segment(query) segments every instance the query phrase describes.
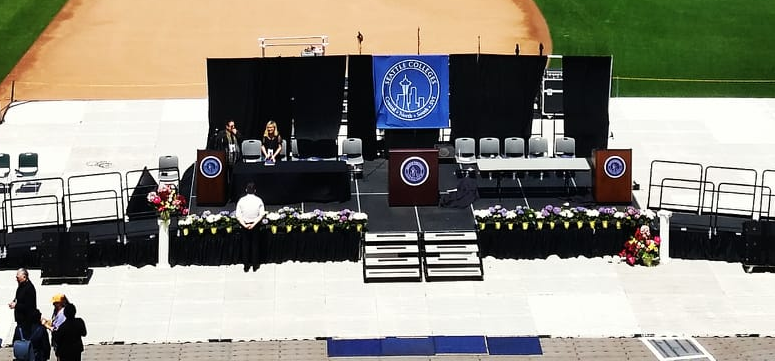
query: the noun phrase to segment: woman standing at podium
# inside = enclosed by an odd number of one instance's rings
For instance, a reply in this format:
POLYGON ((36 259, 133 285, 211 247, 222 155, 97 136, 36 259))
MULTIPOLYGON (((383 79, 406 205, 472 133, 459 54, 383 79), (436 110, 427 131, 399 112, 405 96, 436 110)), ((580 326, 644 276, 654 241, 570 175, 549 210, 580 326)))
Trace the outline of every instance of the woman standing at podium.
POLYGON ((266 125, 262 142, 262 152, 265 160, 273 162, 279 159, 282 159, 282 155, 279 154, 282 150, 282 139, 277 128, 277 124, 273 121, 270 120, 266 125))

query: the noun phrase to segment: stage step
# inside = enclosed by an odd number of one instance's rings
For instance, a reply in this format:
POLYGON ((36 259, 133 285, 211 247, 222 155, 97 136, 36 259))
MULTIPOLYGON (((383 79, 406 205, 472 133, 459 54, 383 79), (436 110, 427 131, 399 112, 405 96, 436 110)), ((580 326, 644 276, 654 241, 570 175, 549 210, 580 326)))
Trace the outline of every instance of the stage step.
POLYGON ((366 269, 366 278, 370 281, 416 281, 421 279, 420 268, 411 269, 407 268, 392 268, 390 269, 366 269))
POLYGON ((466 255, 447 255, 435 257, 431 256, 425 256, 426 263, 430 266, 469 265, 477 265, 477 266, 481 263, 481 259, 475 254, 470 254, 466 255))
POLYGON ((483 280, 483 267, 479 251, 476 233, 472 231, 468 232, 425 232, 423 236, 423 263, 426 281, 451 280, 483 280))
POLYGON ((364 282, 418 282, 422 280, 422 265, 420 257, 419 235, 415 232, 406 232, 402 233, 367 233, 364 238, 364 255, 363 270, 364 282))
POLYGON ((388 267, 399 266, 412 266, 419 267, 420 263, 419 258, 415 257, 408 258, 402 257, 397 257, 395 258, 365 258, 366 266, 375 268, 377 267, 390 266, 388 267))
POLYGON ((477 244, 425 244, 425 252, 428 253, 477 253, 479 250, 477 244))
POLYGON ((415 244, 416 245, 384 245, 372 246, 366 245, 365 250, 366 254, 375 255, 377 254, 382 255, 393 255, 404 254, 408 253, 416 255, 419 251, 419 246, 415 244))
POLYGON ((431 278, 445 279, 449 279, 464 280, 464 279, 471 280, 482 280, 483 275, 481 269, 470 267, 463 267, 459 268, 432 268, 426 269, 426 279, 431 278))

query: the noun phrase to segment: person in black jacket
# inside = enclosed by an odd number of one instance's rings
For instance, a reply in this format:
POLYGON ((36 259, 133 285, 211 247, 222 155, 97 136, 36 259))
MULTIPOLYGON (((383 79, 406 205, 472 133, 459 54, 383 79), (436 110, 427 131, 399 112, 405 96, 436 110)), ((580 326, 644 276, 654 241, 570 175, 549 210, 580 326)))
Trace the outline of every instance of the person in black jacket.
MULTIPOLYGON (((35 353, 35 361, 40 361, 49 360, 51 349, 48 332, 44 326, 40 323, 34 323, 31 328, 30 336, 24 335, 29 338, 35 353)), ((41 318, 41 312, 37 309, 33 311, 33 318, 40 320, 41 318)))
MULTIPOLYGON (((21 268, 17 271, 16 278, 18 284, 14 300, 8 304, 9 308, 14 310, 14 318, 17 324, 17 328, 21 328, 25 335, 31 335, 32 325, 40 323, 40 316, 36 319, 34 316, 34 311, 37 310, 37 300, 35 287, 29 279, 29 274, 26 269, 21 268)), ((18 332, 15 331, 13 340, 19 340, 18 332)))
POLYGON ((52 334, 52 341, 57 345, 56 354, 60 361, 80 361, 82 353, 84 349, 82 339, 82 337, 88 335, 84 321, 80 318, 76 318, 76 308, 74 304, 70 303, 64 307, 64 313, 66 320, 52 334))
POLYGON ((238 161, 241 156, 241 138, 236 128, 234 120, 227 120, 225 123, 225 129, 218 131, 212 140, 210 148, 216 150, 221 150, 226 152, 227 156, 227 162, 229 166, 233 166, 238 161))

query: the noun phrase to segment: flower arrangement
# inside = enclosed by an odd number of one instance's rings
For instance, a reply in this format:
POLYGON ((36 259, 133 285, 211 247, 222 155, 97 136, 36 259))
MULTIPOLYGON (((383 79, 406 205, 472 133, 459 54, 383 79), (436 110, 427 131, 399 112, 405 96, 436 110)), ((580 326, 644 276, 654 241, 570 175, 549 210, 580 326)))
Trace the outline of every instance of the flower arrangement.
MULTIPOLYGON (((368 222, 368 214, 347 209, 336 211, 324 211, 317 209, 313 211, 301 213, 296 209, 291 207, 284 207, 272 212, 267 212, 261 221, 261 228, 276 233, 281 230, 288 233, 297 230, 304 232, 308 229, 313 229, 316 233, 320 227, 327 228, 332 232, 336 229, 348 230, 353 229, 359 232, 364 231, 368 222)), ((216 213, 206 210, 201 215, 191 214, 178 220, 178 227, 186 237, 194 228, 201 234, 208 229, 214 234, 221 230, 231 233, 233 229, 240 226, 236 216, 235 212, 223 211, 216 213)))
POLYGON ((536 219, 536 212, 530 208, 525 206, 517 206, 515 209, 516 216, 515 218, 516 222, 527 223, 533 223, 536 219))
POLYGON ((624 247, 619 254, 630 266, 637 264, 648 266, 653 266, 659 263, 659 248, 661 241, 659 236, 652 236, 648 225, 641 225, 635 232, 633 236, 629 240, 625 242, 624 247))
POLYGON ((159 218, 164 221, 169 221, 170 217, 175 216, 188 215, 189 210, 186 206, 186 200, 184 196, 177 193, 177 189, 171 185, 164 184, 159 186, 156 192, 149 192, 147 195, 147 202, 157 213, 159 218))
POLYGON ((656 219, 656 213, 648 209, 640 209, 630 206, 623 211, 619 211, 613 207, 586 208, 582 206, 572 207, 567 202, 561 206, 547 205, 537 211, 525 206, 518 206, 513 209, 507 209, 501 205, 497 205, 484 209, 474 210, 474 216, 479 229, 485 229, 487 225, 494 224, 496 229, 500 229, 500 223, 513 224, 522 224, 524 230, 530 227, 524 227, 525 223, 532 225, 538 229, 542 229, 547 222, 553 230, 555 223, 562 224, 568 229, 572 224, 576 228, 582 228, 586 226, 593 228, 608 228, 610 222, 616 222, 617 228, 621 228, 621 226, 636 227, 643 225, 649 225, 656 219))
POLYGON ((556 222, 560 218, 561 208, 556 206, 551 205, 547 205, 536 213, 540 213, 540 218, 537 214, 537 217, 545 222, 556 222))
POLYGON ((190 214, 183 217, 179 218, 178 223, 178 227, 183 233, 183 235, 188 235, 192 228, 197 228, 195 224, 199 223, 198 216, 194 214, 190 214))

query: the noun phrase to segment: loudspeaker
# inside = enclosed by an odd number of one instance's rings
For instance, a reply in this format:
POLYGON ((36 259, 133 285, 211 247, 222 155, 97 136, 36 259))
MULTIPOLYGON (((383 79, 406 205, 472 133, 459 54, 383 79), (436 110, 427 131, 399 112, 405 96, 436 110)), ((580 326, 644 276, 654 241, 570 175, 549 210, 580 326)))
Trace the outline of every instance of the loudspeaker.
POLYGON ((745 241, 745 248, 744 263, 754 265, 764 265, 764 258, 765 253, 763 249, 762 235, 760 222, 754 221, 747 221, 743 223, 743 233, 745 241))
POLYGON ((434 148, 438 150, 438 158, 440 163, 450 163, 454 162, 455 154, 454 145, 445 143, 438 143, 434 145, 434 148))
POLYGON ((89 232, 45 232, 42 236, 40 251, 41 278, 51 278, 67 280, 72 279, 69 283, 82 283, 81 280, 88 278, 87 251, 89 236, 89 232))

